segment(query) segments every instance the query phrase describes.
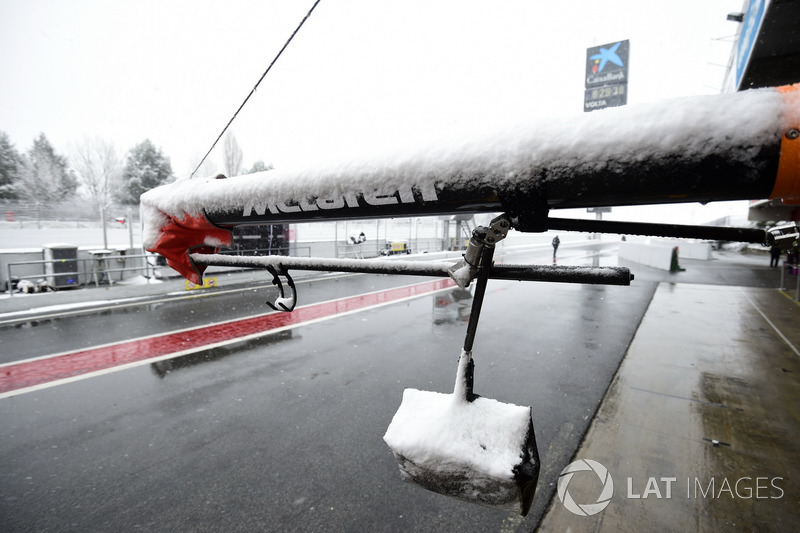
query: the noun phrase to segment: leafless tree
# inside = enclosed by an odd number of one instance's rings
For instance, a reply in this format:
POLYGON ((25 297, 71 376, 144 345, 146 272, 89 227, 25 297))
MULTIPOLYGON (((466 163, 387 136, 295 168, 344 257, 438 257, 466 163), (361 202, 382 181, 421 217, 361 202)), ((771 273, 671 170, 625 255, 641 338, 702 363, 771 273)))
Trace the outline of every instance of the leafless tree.
POLYGON ((228 177, 241 175, 243 158, 243 153, 233 133, 227 133, 224 141, 223 162, 224 171, 228 177))
POLYGON ((119 185, 122 169, 122 162, 113 144, 99 137, 94 139, 87 138, 75 146, 73 151, 72 164, 80 182, 91 200, 94 209, 98 210, 106 207, 111 203, 114 187, 119 185))

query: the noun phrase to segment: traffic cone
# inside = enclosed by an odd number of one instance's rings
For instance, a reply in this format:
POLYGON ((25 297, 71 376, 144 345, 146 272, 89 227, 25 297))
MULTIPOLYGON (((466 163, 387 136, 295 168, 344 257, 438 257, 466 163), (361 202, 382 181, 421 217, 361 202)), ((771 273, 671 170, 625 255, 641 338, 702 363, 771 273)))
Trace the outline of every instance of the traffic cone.
POLYGON ((678 260, 678 253, 679 249, 677 246, 672 249, 670 272, 678 272, 685 271, 685 268, 680 267, 678 260))

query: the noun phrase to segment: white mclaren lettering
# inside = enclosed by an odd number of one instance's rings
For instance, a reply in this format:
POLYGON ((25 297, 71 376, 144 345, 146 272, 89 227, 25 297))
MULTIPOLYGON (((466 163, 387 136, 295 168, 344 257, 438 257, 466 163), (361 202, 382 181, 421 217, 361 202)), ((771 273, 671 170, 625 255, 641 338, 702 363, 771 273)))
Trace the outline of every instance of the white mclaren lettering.
POLYGON ((359 205, 357 197, 355 193, 345 193, 344 196, 345 201, 348 208, 355 208, 359 207, 359 205))
POLYGON ((360 194, 349 192, 337 197, 318 198, 311 200, 307 198, 299 201, 273 203, 269 202, 260 203, 255 200, 248 201, 243 207, 243 216, 265 215, 268 209, 271 214, 294 213, 347 208, 358 208, 365 204, 369 206, 379 206, 403 204, 412 204, 416 202, 415 191, 423 202, 434 202, 439 200, 434 184, 430 183, 419 187, 404 186, 394 190, 387 190, 377 189, 360 194), (363 203, 358 203, 360 195, 363 203))
POLYGON ((332 198, 328 199, 326 198, 321 198, 317 200, 317 205, 320 209, 324 210, 335 209, 339 209, 343 208, 345 204, 342 196, 337 198, 332 198))
POLYGON ((285 213, 292 213, 301 211, 301 207, 298 205, 288 205, 284 202, 279 202, 276 204, 278 211, 285 213))
POLYGON ((376 206, 383 205, 393 205, 398 203, 398 200, 394 192, 388 193, 377 189, 369 193, 364 193, 364 200, 370 205, 376 206))
MULTIPOLYGON (((257 205, 253 200, 248 200, 244 207, 243 216, 251 216, 252 212, 254 211, 256 215, 264 215, 266 211, 267 207, 267 203, 257 205)), ((273 213, 272 209, 269 210, 273 213)))
POLYGON ((303 200, 299 202, 300 209, 305 212, 318 210, 319 208, 316 204, 308 202, 308 200, 303 200))
POLYGON ((423 202, 427 202, 438 201, 438 197, 436 191, 435 185, 432 183, 427 183, 419 187, 423 202))
POLYGON ((398 194, 401 203, 414 203, 413 191, 411 186, 405 186, 398 188, 398 194))

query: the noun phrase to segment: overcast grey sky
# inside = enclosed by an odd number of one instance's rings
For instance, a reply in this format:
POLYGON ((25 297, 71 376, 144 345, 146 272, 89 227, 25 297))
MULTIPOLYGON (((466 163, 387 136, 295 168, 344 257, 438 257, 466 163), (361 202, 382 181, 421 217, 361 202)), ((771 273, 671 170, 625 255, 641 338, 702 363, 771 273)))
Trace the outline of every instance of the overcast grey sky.
MULTIPOLYGON (((727 12, 742 10, 742 0, 594 1, 492 0, 323 0, 232 126, 248 166, 259 159, 278 166, 367 145, 376 139, 399 138, 516 115, 551 117, 582 113, 585 48, 627 39, 631 40, 629 104, 719 91, 730 52, 736 23, 726 21, 727 12)), ((114 142, 121 154, 148 137, 171 159, 176 175, 189 174, 312 4, 313 0, 270 1, 144 0, 0 0, 0 125, 21 152, 27 150, 37 133, 44 132, 61 154, 86 137, 102 137, 114 142)), ((221 168, 220 148, 210 158, 221 168)))

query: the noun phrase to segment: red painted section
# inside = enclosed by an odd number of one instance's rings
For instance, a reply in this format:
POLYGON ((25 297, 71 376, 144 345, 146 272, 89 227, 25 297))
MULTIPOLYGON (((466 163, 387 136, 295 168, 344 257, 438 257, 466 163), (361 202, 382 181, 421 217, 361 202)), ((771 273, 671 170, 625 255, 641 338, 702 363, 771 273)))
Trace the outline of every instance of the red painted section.
POLYGON ((184 278, 198 285, 202 285, 202 274, 207 266, 195 264, 190 257, 190 253, 215 253, 215 247, 222 245, 229 246, 232 242, 233 237, 231 231, 215 226, 203 214, 193 217, 187 214, 183 219, 166 216, 170 221, 160 229, 161 235, 157 242, 149 251, 158 253, 166 259, 169 266, 181 274, 184 278), (206 242, 215 242, 215 246, 210 246, 206 242))
POLYGON ((429 282, 297 308, 292 313, 270 313, 249 318, 195 328, 177 333, 171 333, 58 355, 34 361, 22 362, 0 368, 0 393, 6 392, 124 365, 148 360, 190 349, 198 350, 209 345, 269 331, 288 326, 294 326, 314 320, 424 294, 454 286, 454 282, 448 278, 429 282))

